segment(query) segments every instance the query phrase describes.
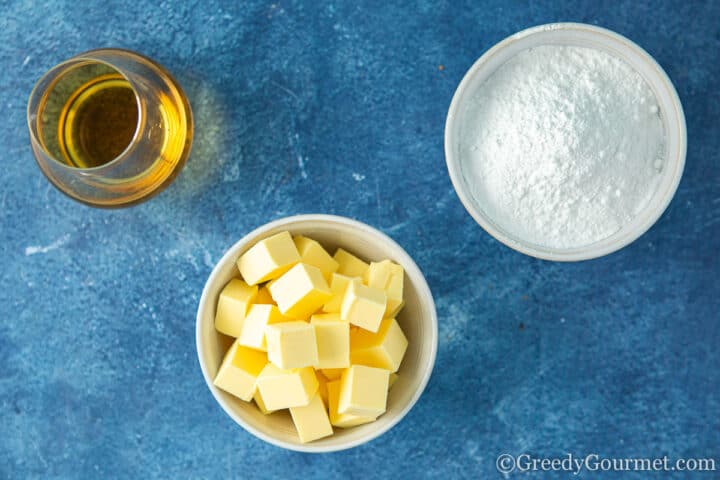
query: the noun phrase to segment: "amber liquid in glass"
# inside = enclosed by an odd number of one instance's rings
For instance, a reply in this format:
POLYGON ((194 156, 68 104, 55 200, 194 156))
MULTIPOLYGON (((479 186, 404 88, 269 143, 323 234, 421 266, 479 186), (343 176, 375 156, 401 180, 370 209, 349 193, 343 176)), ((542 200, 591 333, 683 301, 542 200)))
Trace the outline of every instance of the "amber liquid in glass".
MULTIPOLYGON (((130 205, 151 197, 170 183, 183 167, 188 155, 193 133, 192 120, 188 102, 183 92, 165 71, 159 68, 152 72, 154 84, 134 74, 142 91, 123 74, 104 62, 82 61, 59 67, 53 74, 53 80, 40 92, 33 121, 37 139, 43 151, 36 153, 42 170, 56 186, 72 197, 94 206, 113 207, 130 205), (48 157, 70 168, 67 172, 54 167, 48 157)), ((148 74, 149 60, 140 58, 139 73, 148 74)), ((121 51, 116 56, 132 55, 121 51)))
POLYGON ((80 168, 94 168, 110 162, 120 155, 130 144, 137 128, 138 120, 138 106, 134 92, 128 81, 118 74, 106 74, 97 77, 80 86, 61 109, 58 122, 58 145, 63 159, 68 165, 80 168))

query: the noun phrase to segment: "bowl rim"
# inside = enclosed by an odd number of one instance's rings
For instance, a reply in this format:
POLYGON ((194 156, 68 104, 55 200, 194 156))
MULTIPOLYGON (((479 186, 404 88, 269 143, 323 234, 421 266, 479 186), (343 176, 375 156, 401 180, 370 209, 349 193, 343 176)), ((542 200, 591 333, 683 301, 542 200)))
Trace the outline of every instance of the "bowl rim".
POLYGON ((666 72, 648 52, 628 38, 614 31, 598 26, 575 22, 560 22, 539 25, 522 30, 501 40, 481 55, 465 73, 453 96, 446 118, 444 136, 444 149, 446 164, 454 189, 465 209, 484 230, 501 243, 519 252, 540 259, 567 262, 587 260, 601 257, 619 250, 632 243, 649 230, 660 218, 674 197, 683 174, 687 151, 687 132, 685 116, 680 99, 672 82, 666 72), (590 245, 565 249, 557 249, 534 244, 512 236, 497 228, 486 213, 474 207, 471 196, 463 187, 460 160, 452 152, 452 137, 459 126, 457 119, 462 104, 462 99, 473 79, 492 56, 519 40, 532 35, 555 30, 579 30, 596 36, 601 42, 606 43, 608 37, 625 45, 653 66, 657 77, 666 89, 677 112, 679 123, 677 133, 679 146, 677 160, 673 163, 674 175, 670 186, 656 203, 650 203, 644 208, 656 211, 645 223, 619 237, 615 241, 597 245, 601 240, 590 245))
POLYGON ((325 214, 300 214, 277 219, 256 228, 245 235, 226 250, 221 259, 217 261, 205 283, 196 314, 196 330, 195 334, 197 358, 206 384, 217 403, 237 424, 256 437, 275 446, 290 450, 309 453, 324 453, 344 450, 364 444, 382 435, 401 421, 417 402, 427 386, 435 365, 438 345, 438 332, 437 311, 432 293, 422 272, 412 258, 397 242, 381 231, 360 221, 340 216, 325 214), (359 229, 396 248, 406 273, 411 275, 418 288, 418 298, 427 298, 430 314, 430 322, 431 346, 428 359, 428 365, 423 373, 419 386, 410 399, 390 422, 382 427, 371 431, 366 435, 357 439, 335 445, 296 444, 280 440, 252 426, 230 408, 214 386, 203 357, 202 337, 203 313, 208 307, 211 283, 220 273, 221 267, 230 261, 235 262, 239 251, 247 246, 250 241, 277 227, 305 221, 316 221, 331 224, 342 224, 359 229))

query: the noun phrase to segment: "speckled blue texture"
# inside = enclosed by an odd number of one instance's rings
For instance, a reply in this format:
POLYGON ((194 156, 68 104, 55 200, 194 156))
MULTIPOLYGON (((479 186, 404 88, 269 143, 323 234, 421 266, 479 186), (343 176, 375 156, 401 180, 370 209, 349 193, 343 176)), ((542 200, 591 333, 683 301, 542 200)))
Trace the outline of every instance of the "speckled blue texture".
MULTIPOLYGON (((102 2, 0 2, 0 100, 2 104, 0 226, 0 478, 315 478, 436 477, 499 478, 494 459, 502 452, 543 456, 596 453, 608 456, 720 457, 720 65, 720 4, 682 1, 534 3, 422 1, 397 7, 381 2, 155 2, 122 0, 102 2), (206 276, 225 250, 248 231, 276 217, 309 212, 344 214, 378 227, 401 243, 423 269, 436 298, 441 338, 435 372, 420 402, 396 428, 373 442, 350 451, 320 456, 284 451, 253 438, 222 412, 205 386, 195 354, 195 311, 206 276), (634 244, 605 258, 576 264, 551 263, 526 257, 499 244, 477 226, 455 196, 444 165, 443 132, 446 110, 456 87, 468 67, 495 42, 526 27, 554 21, 579 21, 608 27, 636 41, 658 60, 675 83, 687 116, 689 143, 686 170, 675 199, 657 224, 634 244), (195 112, 197 133, 190 162, 172 186, 150 202, 120 211, 94 210, 69 200, 49 185, 32 160, 24 109, 33 83, 53 64, 83 50, 114 45, 137 50, 163 63, 185 87, 195 112)), ((551 478, 547 475, 516 474, 516 478, 551 478)), ((621 478, 646 478, 639 472, 621 478)))

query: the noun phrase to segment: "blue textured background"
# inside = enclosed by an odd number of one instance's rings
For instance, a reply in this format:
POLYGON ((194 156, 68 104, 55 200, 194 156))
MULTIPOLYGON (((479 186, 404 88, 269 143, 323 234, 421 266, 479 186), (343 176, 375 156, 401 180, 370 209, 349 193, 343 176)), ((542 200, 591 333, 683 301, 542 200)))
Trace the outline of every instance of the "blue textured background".
POLYGON ((395 476, 403 475, 498 478, 494 459, 503 452, 551 456, 568 452, 623 456, 720 457, 720 157, 720 5, 716 2, 585 2, 562 6, 553 2, 419 2, 409 5, 303 2, 153 2, 124 0, 99 3, 59 1, 0 2, 0 98, 3 121, 0 131, 0 477, 137 478, 395 476), (369 444, 343 453, 315 456, 285 451, 263 443, 236 426, 217 406, 203 382, 194 347, 195 309, 206 277, 225 249, 254 227, 281 216, 312 211, 355 217, 382 229, 406 248, 424 271, 437 301, 441 340, 435 372, 421 401, 395 429, 369 444), (491 45, 522 28, 552 21, 579 21, 605 26, 631 38, 653 54, 674 81, 685 108, 689 138, 687 166, 676 197, 659 222, 634 244, 606 258, 577 264, 559 264, 531 259, 502 246, 478 227, 457 200, 445 169, 442 139, 445 116, 452 94, 467 68, 491 45), (190 163, 170 188, 146 204, 119 211, 94 210, 66 199, 44 179, 31 157, 25 117, 26 100, 35 81, 52 65, 78 52, 105 45, 135 49, 165 64, 187 90, 195 113, 197 132, 190 163))

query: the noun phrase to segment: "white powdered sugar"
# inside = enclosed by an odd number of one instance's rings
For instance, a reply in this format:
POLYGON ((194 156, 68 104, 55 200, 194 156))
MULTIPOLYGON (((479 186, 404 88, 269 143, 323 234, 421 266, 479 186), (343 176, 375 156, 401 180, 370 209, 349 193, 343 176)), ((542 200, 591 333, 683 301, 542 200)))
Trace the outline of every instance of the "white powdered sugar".
POLYGON ((632 220, 648 203, 657 189, 664 166, 665 138, 663 124, 655 96, 645 81, 629 64, 605 52, 591 48, 547 45, 522 51, 499 68, 480 87, 464 112, 461 152, 464 162, 463 171, 477 201, 502 229, 521 239, 550 248, 567 248, 585 246, 608 237, 632 220))

